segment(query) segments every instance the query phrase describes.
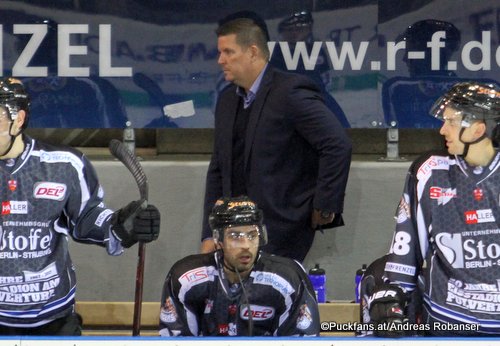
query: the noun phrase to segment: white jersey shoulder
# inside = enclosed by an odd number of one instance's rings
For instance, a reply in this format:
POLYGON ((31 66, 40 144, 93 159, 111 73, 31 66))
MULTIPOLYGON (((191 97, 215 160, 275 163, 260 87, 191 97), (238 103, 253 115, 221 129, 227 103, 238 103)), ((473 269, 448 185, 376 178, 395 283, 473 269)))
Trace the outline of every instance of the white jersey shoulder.
POLYGON ((455 159, 451 158, 450 156, 432 155, 419 166, 416 175, 418 180, 423 180, 430 176, 434 170, 449 170, 450 165, 455 164, 455 159))

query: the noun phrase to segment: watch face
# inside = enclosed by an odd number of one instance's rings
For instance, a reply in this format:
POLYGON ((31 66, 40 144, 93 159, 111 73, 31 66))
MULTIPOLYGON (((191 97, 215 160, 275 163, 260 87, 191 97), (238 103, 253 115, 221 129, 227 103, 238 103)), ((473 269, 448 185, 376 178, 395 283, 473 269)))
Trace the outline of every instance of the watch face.
POLYGON ((322 211, 320 215, 323 218, 327 218, 331 217, 332 213, 326 211, 322 211))

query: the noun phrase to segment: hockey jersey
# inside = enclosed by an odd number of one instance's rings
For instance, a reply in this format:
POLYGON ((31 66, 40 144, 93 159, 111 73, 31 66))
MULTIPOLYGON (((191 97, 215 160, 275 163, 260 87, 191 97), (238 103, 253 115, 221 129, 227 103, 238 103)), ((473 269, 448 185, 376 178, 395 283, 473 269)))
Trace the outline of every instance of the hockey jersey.
POLYGON ((103 191, 98 182, 94 169, 83 154, 73 149, 45 144, 24 136, 25 150, 17 159, 2 160, 0 168, 2 207, 0 229, 0 324, 9 326, 26 327, 39 326, 73 312, 76 286, 76 279, 74 269, 68 250, 68 236, 79 242, 106 246, 110 254, 120 254, 122 249, 117 240, 109 233, 109 221, 112 211, 103 204, 103 191))
POLYGON ((432 152, 415 161, 408 172, 403 194, 396 213, 397 223, 390 251, 386 261, 384 274, 386 279, 411 291, 417 288, 423 292, 422 322, 428 324, 431 334, 499 334, 500 329, 500 155, 498 151, 491 163, 485 167, 474 167, 467 164, 462 157, 432 152), (463 325, 442 333, 434 328, 438 324, 452 326, 463 325))
POLYGON ((163 290, 160 318, 160 336, 247 336, 251 334, 257 336, 319 336, 319 313, 314 291, 304 269, 296 262, 287 258, 260 253, 252 271, 242 284, 229 284, 222 269, 221 251, 213 253, 189 256, 177 262, 168 273, 163 290))

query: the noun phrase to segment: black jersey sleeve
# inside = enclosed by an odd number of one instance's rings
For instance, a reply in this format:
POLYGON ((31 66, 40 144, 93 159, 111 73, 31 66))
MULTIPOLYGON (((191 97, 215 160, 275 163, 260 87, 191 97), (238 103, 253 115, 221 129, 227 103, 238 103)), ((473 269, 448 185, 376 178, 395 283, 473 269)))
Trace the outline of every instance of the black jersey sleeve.
MULTIPOLYGON (((88 159, 81 153, 75 150, 71 150, 71 156, 76 160, 72 164, 72 173, 74 177, 69 196, 64 210, 66 218, 62 217, 56 222, 67 223, 63 226, 69 230, 69 234, 75 241, 83 243, 90 243, 102 246, 108 245, 109 237, 109 220, 113 212, 111 209, 107 208, 103 201, 104 192, 99 182, 94 168, 88 159)), ((119 247, 117 254, 121 252, 121 247, 119 247)), ((108 246, 108 252, 112 253, 112 251, 108 246)))
POLYGON ((174 264, 167 275, 163 287, 160 314, 159 329, 160 336, 199 336, 201 333, 201 313, 205 303, 204 295, 197 295, 195 287, 200 287, 202 292, 208 290, 208 286, 213 280, 209 272, 211 261, 211 254, 205 254, 201 255, 193 255, 185 257, 174 264))
POLYGON ((428 189, 427 184, 435 167, 439 166, 442 158, 441 152, 434 152, 424 154, 413 162, 407 174, 401 199, 397 208, 395 217, 396 224, 390 250, 387 259, 385 267, 385 276, 391 283, 395 283, 411 292, 416 286, 417 278, 420 272, 424 257, 428 244, 427 235, 430 222, 428 208, 428 189))
POLYGON ((295 294, 293 296, 293 302, 289 316, 286 320, 279 324, 277 336, 318 336, 320 331, 320 321, 318 304, 316 298, 312 285, 303 267, 294 261, 290 261, 294 263, 290 265, 293 269, 296 290, 295 294))
MULTIPOLYGON (((190 329, 189 329, 185 311, 185 307, 179 299, 179 286, 174 283, 178 279, 171 271, 167 276, 163 287, 160 313, 159 330, 159 334, 162 336, 194 336, 190 329)), ((194 320, 195 327, 197 330, 197 322, 194 320)))

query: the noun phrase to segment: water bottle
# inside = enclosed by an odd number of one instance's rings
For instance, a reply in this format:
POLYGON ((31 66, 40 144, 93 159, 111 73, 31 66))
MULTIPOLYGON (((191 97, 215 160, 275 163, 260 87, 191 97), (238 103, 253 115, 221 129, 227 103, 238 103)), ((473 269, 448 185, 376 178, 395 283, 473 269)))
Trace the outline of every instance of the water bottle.
POLYGON ((318 303, 326 303, 326 275, 325 270, 319 267, 319 264, 315 264, 314 268, 310 269, 309 273, 309 277, 314 289, 317 299, 318 303))
POLYGON ((360 285, 362 277, 366 270, 367 266, 366 264, 363 264, 361 268, 356 271, 355 280, 355 303, 360 303, 360 285))
POLYGON ((130 121, 126 121, 126 127, 123 132, 123 142, 124 144, 131 153, 135 153, 135 134, 134 130, 130 121))

